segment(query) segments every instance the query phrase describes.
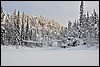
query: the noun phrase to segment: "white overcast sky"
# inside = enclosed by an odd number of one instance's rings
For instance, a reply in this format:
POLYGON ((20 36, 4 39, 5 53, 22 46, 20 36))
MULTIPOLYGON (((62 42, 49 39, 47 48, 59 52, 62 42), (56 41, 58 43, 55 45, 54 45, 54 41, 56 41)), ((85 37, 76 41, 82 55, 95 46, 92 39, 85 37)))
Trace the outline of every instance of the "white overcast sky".
MULTIPOLYGON (((22 13, 24 10, 25 14, 34 15, 32 16, 39 15, 50 18, 50 19, 54 19, 59 22, 60 22, 61 25, 66 26, 67 26, 68 19, 69 20, 72 22, 74 22, 74 20, 79 18, 79 11, 80 1, 1 1, 1 5, 5 8, 4 9, 7 13, 10 12, 10 13, 13 12, 14 9, 18 10, 22 13)), ((85 12, 83 13, 86 13, 88 11, 90 14, 93 13, 93 9, 96 9, 96 12, 99 13, 99 1, 84 1, 84 8, 85 12)))

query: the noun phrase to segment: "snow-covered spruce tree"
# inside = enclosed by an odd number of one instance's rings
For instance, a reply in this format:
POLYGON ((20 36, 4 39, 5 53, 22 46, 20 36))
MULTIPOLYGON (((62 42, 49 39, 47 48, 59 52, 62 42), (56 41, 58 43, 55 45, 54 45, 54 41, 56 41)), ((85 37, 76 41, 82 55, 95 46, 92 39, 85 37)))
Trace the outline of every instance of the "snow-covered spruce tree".
MULTIPOLYGON (((91 30, 94 31, 90 33, 92 34, 91 36, 92 42, 96 41, 95 42, 97 41, 99 44, 99 29, 98 31, 99 27, 98 23, 99 19, 97 13, 95 11, 95 9, 92 15, 91 22, 91 30)), ((94 44, 93 43, 93 45, 94 45, 94 44)))
POLYGON ((5 30, 3 25, 4 23, 4 18, 5 14, 4 13, 2 5, 1 7, 1 44, 5 45, 4 44, 4 36, 5 30))
POLYGON ((99 19, 97 14, 94 8, 94 20, 95 26, 94 24, 95 31, 94 35, 95 33, 95 42, 97 40, 98 41, 99 32, 98 28, 99 29, 98 25, 98 21, 99 19))
POLYGON ((68 28, 66 27, 64 27, 64 29, 62 33, 63 33, 65 37, 67 36, 68 28))
POLYGON ((68 21, 68 36, 72 35, 70 34, 71 32, 72 25, 71 21, 68 21))
POLYGON ((90 35, 89 26, 90 28, 89 22, 90 24, 89 19, 89 15, 87 11, 87 18, 86 15, 84 13, 84 7, 83 9, 84 4, 82 0, 81 2, 80 9, 80 15, 79 22, 80 20, 79 33, 79 37, 82 41, 83 39, 83 44, 84 42, 84 41, 88 44, 90 44, 90 35))
POLYGON ((80 19, 79 17, 80 23, 80 27, 79 34, 80 32, 79 37, 80 39, 82 35, 81 33, 82 33, 81 27, 83 24, 83 19, 84 7, 83 9, 84 4, 82 0, 81 2, 80 9, 80 19))
MULTIPOLYGON (((32 40, 32 30, 30 28, 29 33, 29 40, 32 40)), ((31 43, 29 43, 30 47, 33 47, 33 43, 29 42, 31 43)))
POLYGON ((3 23, 5 14, 4 13, 2 5, 1 7, 1 23, 3 23))
POLYGON ((24 38, 24 11, 22 15, 22 19, 21 30, 21 45, 24 46, 23 42, 24 38))
POLYGON ((17 41, 17 46, 19 46, 21 42, 20 39, 21 41, 20 34, 20 28, 19 24, 20 22, 20 18, 19 11, 18 11, 17 15, 16 19, 17 17, 16 24, 16 29, 17 41))
POLYGON ((78 29, 79 31, 78 25, 76 21, 77 20, 75 20, 72 27, 72 35, 74 38, 78 38, 79 33, 78 35, 78 29))
MULTIPOLYGON (((33 21, 33 17, 31 16, 29 16, 29 22, 28 20, 29 26, 29 28, 28 33, 29 31, 28 36, 29 38, 27 39, 33 41, 32 38, 33 38, 32 34, 33 36, 33 31, 32 33, 33 29, 31 29, 35 26, 32 25, 33 21)), ((28 45, 29 47, 33 47, 33 43, 29 42, 28 45)))
POLYGON ((29 40, 32 40, 32 18, 30 18, 30 25, 29 36, 29 40))
POLYGON ((86 15, 84 13, 83 18, 83 22, 81 26, 81 39, 82 39, 86 38, 86 34, 87 26, 88 26, 86 20, 86 15))
POLYGON ((32 16, 30 23, 31 21, 30 26, 30 32, 29 39, 34 41, 36 39, 35 36, 35 32, 36 34, 35 29, 35 23, 36 25, 34 18, 32 16))
MULTIPOLYGON (((29 25, 28 20, 29 22, 29 17, 27 15, 27 23, 25 29, 25 40, 29 40, 29 25)), ((29 46, 29 43, 27 42, 25 42, 25 46, 29 47, 27 46, 29 46)))
POLYGON ((13 39, 13 44, 12 45, 16 46, 17 49, 19 45, 19 37, 18 39, 19 35, 18 28, 18 23, 17 25, 18 21, 18 17, 16 16, 20 16, 16 14, 16 10, 14 10, 13 17, 14 28, 13 29, 13 37, 12 35, 13 39))
MULTIPOLYGON (((51 22, 48 22, 48 39, 46 40, 51 41, 51 35, 52 37, 51 30, 51 24, 50 26, 51 22)), ((50 46, 53 44, 50 42, 47 43, 49 47, 50 46)), ((54 20, 53 19, 53 21, 54 21, 54 20)))
POLYGON ((99 18, 97 13, 97 32, 96 36, 97 34, 96 39, 98 42, 99 44, 99 18))
POLYGON ((90 47, 94 45, 93 42, 95 41, 99 41, 98 33, 99 33, 98 29, 99 29, 98 25, 98 21, 97 17, 98 17, 95 11, 95 9, 93 13, 89 18, 89 13, 87 11, 87 17, 85 16, 83 16, 83 23, 81 27, 82 33, 85 33, 83 34, 82 34, 82 38, 86 39, 85 40, 85 42, 86 42, 88 47, 90 47), (84 36, 85 36, 86 37, 84 37, 84 36))
POLYGON ((89 13, 87 11, 87 18, 85 14, 84 13, 83 20, 82 33, 82 39, 83 39, 85 43, 88 43, 85 45, 89 44, 90 40, 90 36, 89 33, 90 35, 89 29, 90 25, 89 27, 89 13))
POLYGON ((40 20, 38 22, 41 26, 41 36, 42 40, 41 40, 43 43, 44 46, 45 42, 44 44, 45 40, 45 33, 44 28, 44 24, 40 15, 40 20))
POLYGON ((71 21, 68 21, 68 30, 70 31, 72 25, 71 21))
POLYGON ((12 27, 10 23, 10 17, 8 13, 7 16, 5 18, 5 31, 6 29, 5 36, 6 41, 5 39, 6 45, 11 45, 12 34, 10 33, 12 33, 11 30, 12 27))

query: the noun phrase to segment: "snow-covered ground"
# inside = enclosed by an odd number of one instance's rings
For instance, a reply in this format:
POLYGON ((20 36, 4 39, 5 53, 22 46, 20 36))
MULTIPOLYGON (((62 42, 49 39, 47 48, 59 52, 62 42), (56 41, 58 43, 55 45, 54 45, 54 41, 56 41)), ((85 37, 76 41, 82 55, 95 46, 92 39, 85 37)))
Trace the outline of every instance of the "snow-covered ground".
MULTIPOLYGON (((9 48, 1 48, 1 66, 99 66, 99 50, 97 49, 92 49, 94 48, 87 50, 88 49, 84 50, 81 50, 77 49, 76 51, 76 48, 75 48, 71 48, 75 50, 71 50, 70 48, 66 49, 51 49, 50 51, 50 48, 46 49, 42 48, 37 48, 35 49, 29 48, 13 49, 12 47, 12 50, 9 46, 9 48)), ((80 46, 78 47, 77 48, 78 48, 82 47, 80 46)))

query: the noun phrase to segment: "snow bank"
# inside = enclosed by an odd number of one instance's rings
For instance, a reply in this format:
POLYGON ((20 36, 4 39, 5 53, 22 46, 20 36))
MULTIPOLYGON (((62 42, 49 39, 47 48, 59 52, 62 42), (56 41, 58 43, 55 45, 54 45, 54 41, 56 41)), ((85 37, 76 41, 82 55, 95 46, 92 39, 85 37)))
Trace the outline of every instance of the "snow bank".
POLYGON ((10 46, 12 45, 6 46, 1 45, 1 49, 6 49, 15 50, 99 50, 99 46, 97 49, 97 46, 87 47, 86 45, 82 46, 84 45, 80 45, 75 47, 69 47, 65 48, 55 47, 57 46, 53 47, 49 47, 45 46, 41 48, 40 47, 32 48, 19 46, 18 49, 16 49, 16 46, 10 46))

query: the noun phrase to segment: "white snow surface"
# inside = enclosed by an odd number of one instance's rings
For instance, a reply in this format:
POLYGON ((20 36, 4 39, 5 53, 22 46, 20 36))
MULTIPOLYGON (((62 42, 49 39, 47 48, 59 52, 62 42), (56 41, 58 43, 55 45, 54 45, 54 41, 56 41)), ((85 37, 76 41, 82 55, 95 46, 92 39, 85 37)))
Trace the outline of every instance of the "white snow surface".
POLYGON ((87 50, 80 50, 81 48, 79 47, 82 47, 80 46, 78 47, 77 48, 80 48, 79 51, 78 49, 76 51, 76 48, 77 47, 69 48, 64 49, 50 48, 28 48, 24 47, 26 48, 19 47, 21 48, 17 49, 11 47, 7 48, 8 47, 2 47, 1 50, 1 66, 99 66, 99 49, 98 51, 99 47, 98 49, 93 49, 93 46, 91 49, 87 50))

